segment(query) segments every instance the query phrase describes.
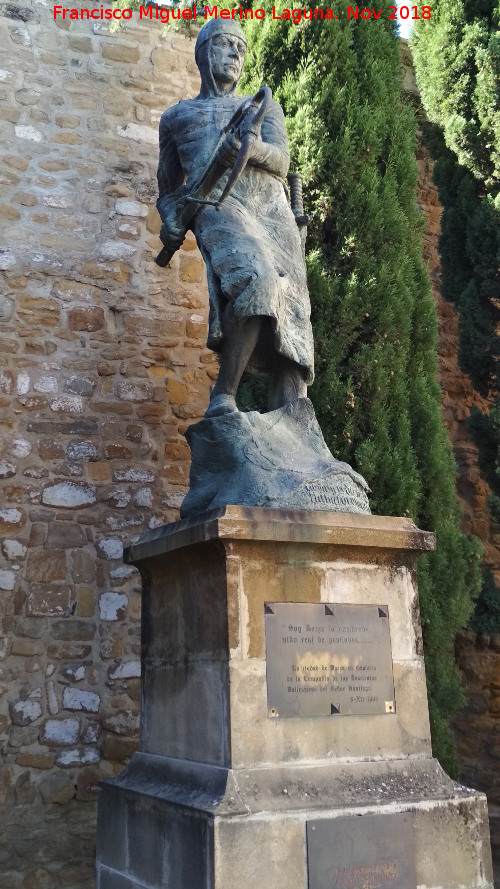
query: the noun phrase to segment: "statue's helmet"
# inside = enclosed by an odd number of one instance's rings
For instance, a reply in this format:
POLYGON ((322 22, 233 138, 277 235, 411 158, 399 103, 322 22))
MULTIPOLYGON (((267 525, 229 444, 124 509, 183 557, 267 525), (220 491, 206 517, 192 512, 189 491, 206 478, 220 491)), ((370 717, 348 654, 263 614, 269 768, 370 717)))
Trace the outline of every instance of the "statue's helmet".
POLYGON ((232 19, 227 19, 213 18, 208 21, 201 29, 198 34, 195 46, 195 59, 197 60, 200 48, 209 40, 218 35, 231 35, 236 37, 240 40, 247 46, 247 41, 243 31, 239 23, 232 19))

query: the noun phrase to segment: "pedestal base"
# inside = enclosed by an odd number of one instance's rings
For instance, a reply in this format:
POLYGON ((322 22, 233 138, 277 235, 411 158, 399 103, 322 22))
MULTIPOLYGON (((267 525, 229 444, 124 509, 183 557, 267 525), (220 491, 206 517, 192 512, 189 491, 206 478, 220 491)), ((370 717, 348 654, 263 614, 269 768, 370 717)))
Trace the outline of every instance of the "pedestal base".
POLYGON ((405 859, 412 858, 417 885, 433 889, 481 889, 493 887, 485 797, 450 781, 435 760, 341 763, 290 768, 243 770, 237 772, 164 757, 137 753, 123 774, 101 786, 98 833, 98 889, 288 889, 333 889, 344 887, 407 889, 401 873, 405 859), (386 815, 405 814, 411 838, 403 849, 392 846, 380 882, 361 881, 362 866, 353 864, 351 873, 336 874, 340 850, 326 848, 332 866, 328 884, 312 885, 308 873, 308 828, 327 818, 328 833, 335 837, 335 824, 348 816, 358 823, 359 816, 374 815, 381 820, 369 826, 380 837, 392 830, 386 815))
MULTIPOLYGON (((231 507, 152 532, 129 551, 128 559, 140 568, 143 579, 143 623, 141 749, 121 775, 102 784, 99 808, 97 889, 390 889, 484 889, 493 886, 485 797, 451 782, 432 758, 415 575, 416 556, 433 547, 433 536, 420 531, 408 520, 370 516, 231 507), (389 621, 395 707, 368 714, 361 709, 354 715, 271 717, 266 684, 265 615, 272 603, 286 603, 290 614, 302 614, 304 604, 321 610, 336 627, 336 605, 374 605, 380 619, 389 621), (349 846, 351 835, 365 839, 349 846)), ((359 626, 339 626, 335 638, 325 639, 333 651, 329 663, 352 659, 342 647, 344 637, 360 641, 360 655, 348 671, 373 676, 381 666, 359 626)), ((276 642, 293 652, 298 629, 290 625, 276 642)), ((322 627, 309 627, 303 643, 323 643, 322 627)), ((283 666, 284 695, 294 691, 287 688, 288 653, 283 666)), ((302 676, 315 669, 309 650, 302 676)))

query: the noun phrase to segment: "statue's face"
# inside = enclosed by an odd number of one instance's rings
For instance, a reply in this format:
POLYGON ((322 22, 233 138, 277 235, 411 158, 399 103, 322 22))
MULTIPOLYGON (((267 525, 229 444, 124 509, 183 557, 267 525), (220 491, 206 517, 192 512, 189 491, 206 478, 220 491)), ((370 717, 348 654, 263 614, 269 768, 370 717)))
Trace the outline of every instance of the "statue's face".
POLYGON ((236 84, 240 78, 244 61, 246 49, 245 43, 236 36, 232 35, 219 35, 213 37, 210 42, 210 50, 211 70, 215 81, 226 89, 236 84))

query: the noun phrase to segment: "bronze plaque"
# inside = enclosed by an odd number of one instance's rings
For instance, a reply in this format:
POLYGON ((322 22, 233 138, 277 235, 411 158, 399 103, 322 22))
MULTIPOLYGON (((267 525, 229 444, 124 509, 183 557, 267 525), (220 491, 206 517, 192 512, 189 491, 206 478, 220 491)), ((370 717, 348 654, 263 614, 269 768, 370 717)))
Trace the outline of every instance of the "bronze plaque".
POLYGON ((395 707, 388 606, 382 605, 350 605, 330 603, 313 604, 291 603, 264 603, 265 619, 267 696, 269 718, 387 714, 395 712, 395 707))
POLYGON ((308 889, 417 889, 414 861, 414 849, 412 815, 408 813, 353 816, 307 821, 308 889))

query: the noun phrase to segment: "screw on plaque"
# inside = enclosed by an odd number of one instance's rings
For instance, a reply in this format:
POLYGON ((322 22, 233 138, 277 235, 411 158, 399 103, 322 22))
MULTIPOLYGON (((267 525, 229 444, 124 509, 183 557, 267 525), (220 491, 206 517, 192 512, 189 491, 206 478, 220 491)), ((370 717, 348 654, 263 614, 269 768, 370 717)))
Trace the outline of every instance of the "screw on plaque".
POLYGON ((331 715, 340 714, 340 706, 337 707, 336 705, 332 704, 331 705, 331 715))
POLYGON ((388 614, 387 615, 387 611, 380 607, 378 607, 378 616, 381 618, 387 618, 388 614))
POLYGON ((385 703, 385 707, 386 713, 393 713, 395 712, 394 701, 386 701, 385 703))
POLYGON ((274 615, 275 613, 271 606, 266 603, 264 603, 264 608, 265 614, 269 614, 274 615))
POLYGON ((327 605, 325 605, 325 615, 332 616, 334 616, 334 609, 331 607, 327 605))

